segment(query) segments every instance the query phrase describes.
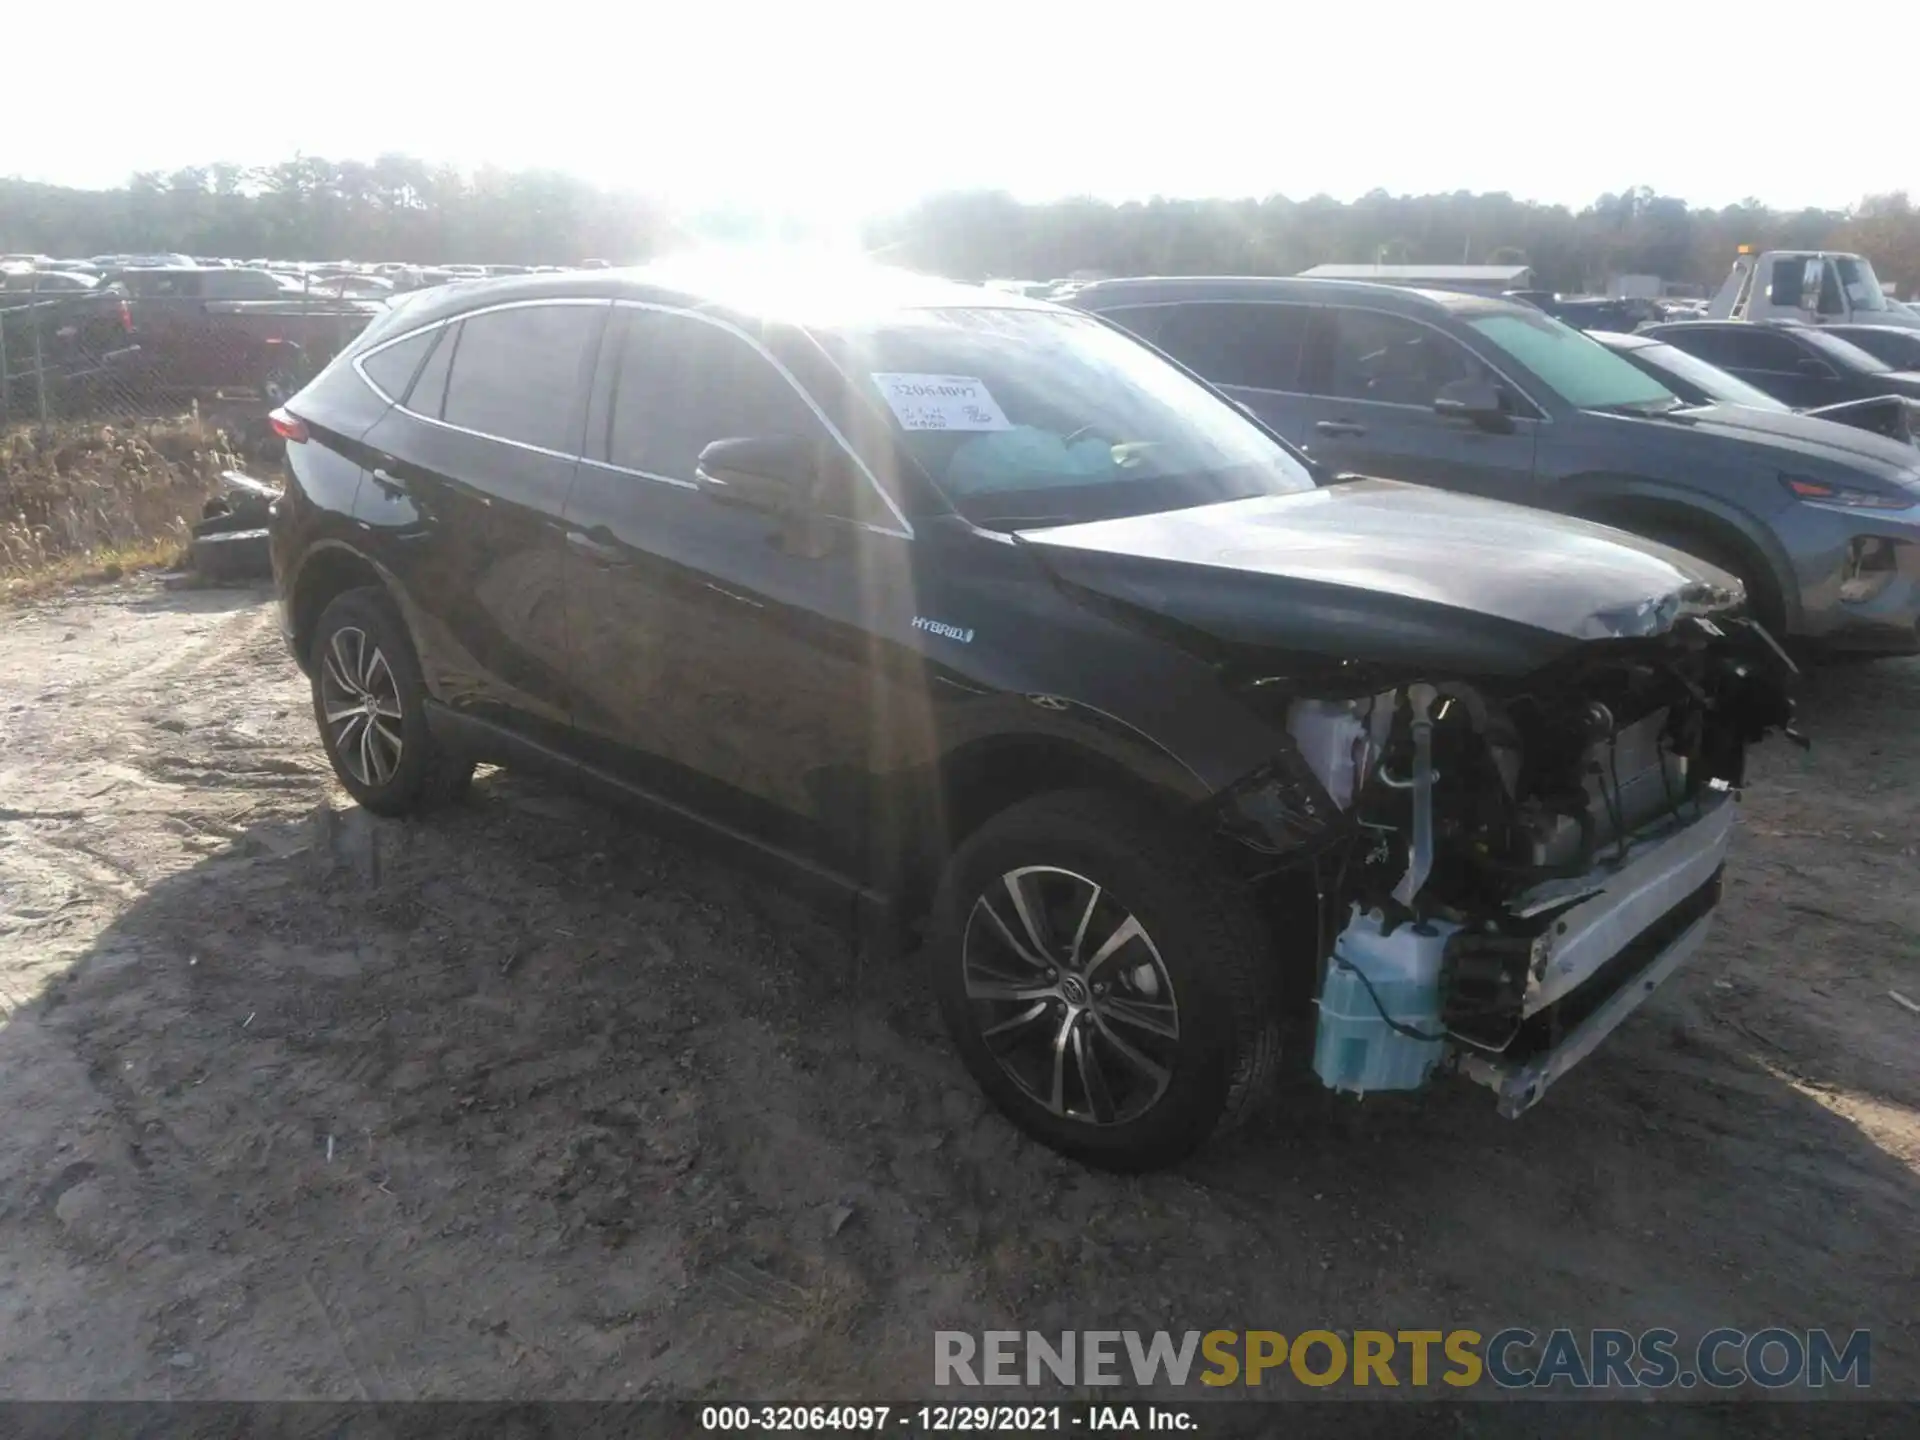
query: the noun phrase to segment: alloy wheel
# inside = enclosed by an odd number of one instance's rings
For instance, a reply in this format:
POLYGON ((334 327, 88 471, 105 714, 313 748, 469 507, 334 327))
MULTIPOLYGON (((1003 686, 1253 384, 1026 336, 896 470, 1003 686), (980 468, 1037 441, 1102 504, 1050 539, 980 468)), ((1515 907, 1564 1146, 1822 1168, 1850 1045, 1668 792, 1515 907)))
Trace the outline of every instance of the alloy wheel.
POLYGON ((962 958, 965 993, 976 1014, 979 1034, 1002 1068, 1024 1093, 1057 1116, 1101 1127, 1135 1121, 1161 1099, 1171 1079, 1180 1035, 1178 1003, 1169 973, 1155 945, 1137 918, 1094 881, 1064 869, 1033 865, 1005 872, 976 898, 966 923, 962 958))
POLYGON ((384 653, 361 628, 343 626, 330 634, 322 659, 320 682, 322 711, 328 742, 337 758, 355 780, 371 789, 386 785, 397 771, 403 754, 402 715, 398 687, 384 653))

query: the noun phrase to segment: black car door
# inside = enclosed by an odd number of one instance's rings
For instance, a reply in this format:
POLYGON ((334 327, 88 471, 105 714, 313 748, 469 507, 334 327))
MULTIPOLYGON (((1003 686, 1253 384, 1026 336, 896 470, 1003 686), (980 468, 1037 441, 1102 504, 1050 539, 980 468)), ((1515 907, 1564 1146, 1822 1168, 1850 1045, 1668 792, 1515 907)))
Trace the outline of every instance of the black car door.
POLYGON ((1106 318, 1141 336, 1227 393, 1278 434, 1297 445, 1305 442, 1308 404, 1299 383, 1302 354, 1312 308, 1302 304, 1240 301, 1208 301, 1140 306, 1104 312, 1106 318))
POLYGON ((576 467, 586 390, 608 301, 518 303, 474 312, 444 327, 407 393, 364 437, 371 466, 354 511, 371 529, 376 552, 414 603, 410 616, 431 690, 459 709, 555 746, 569 739, 571 707, 566 661, 563 509, 576 467))
POLYGON ((1532 504, 1537 419, 1529 400, 1458 340, 1419 320, 1363 307, 1327 306, 1318 311, 1306 345, 1301 388, 1309 392, 1303 448, 1334 471, 1403 480, 1532 504), (1463 380, 1490 381, 1500 395, 1506 412, 1492 428, 1435 412, 1434 401, 1445 386, 1463 380))
POLYGON ((569 629, 577 687, 575 721, 581 754, 632 784, 774 847, 859 867, 857 797, 863 794, 874 725, 893 709, 871 664, 871 617, 913 614, 909 529, 808 394, 753 330, 711 314, 622 301, 617 305, 589 418, 586 456, 567 511, 569 629), (715 439, 775 437, 807 439, 848 463, 860 489, 855 501, 802 536, 780 515, 720 502, 695 482, 697 456, 715 439))

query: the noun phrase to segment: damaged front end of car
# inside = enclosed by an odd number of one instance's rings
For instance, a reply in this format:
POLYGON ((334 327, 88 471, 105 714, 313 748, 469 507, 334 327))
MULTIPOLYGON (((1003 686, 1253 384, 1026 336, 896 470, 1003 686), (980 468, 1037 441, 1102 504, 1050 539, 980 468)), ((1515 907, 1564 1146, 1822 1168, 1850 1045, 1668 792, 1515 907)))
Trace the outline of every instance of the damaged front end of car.
POLYGON ((1792 664, 1761 627, 1737 612, 1684 608, 1634 616, 1526 677, 1387 676, 1355 666, 1316 676, 1248 674, 1240 683, 1283 721, 1294 747, 1222 796, 1221 827, 1244 846, 1310 878, 1320 910, 1313 1069, 1328 1088, 1355 1093, 1420 1088, 1439 1072, 1456 1071, 1495 1089, 1502 1114, 1521 1114, 1696 950, 1711 923, 1748 747, 1776 730, 1793 738, 1792 664))

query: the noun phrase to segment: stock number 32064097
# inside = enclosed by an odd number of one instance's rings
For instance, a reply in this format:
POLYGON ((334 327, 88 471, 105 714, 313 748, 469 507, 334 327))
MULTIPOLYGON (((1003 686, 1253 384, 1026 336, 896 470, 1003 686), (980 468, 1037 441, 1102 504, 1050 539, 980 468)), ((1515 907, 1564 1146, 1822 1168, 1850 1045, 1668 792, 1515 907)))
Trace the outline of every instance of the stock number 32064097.
POLYGON ((1015 1406, 924 1406, 909 1410, 886 1406, 776 1405, 772 1406, 708 1406, 701 1409, 701 1428, 710 1431, 839 1431, 860 1434, 1059 1432, 1063 1425, 1061 1407, 1015 1406))

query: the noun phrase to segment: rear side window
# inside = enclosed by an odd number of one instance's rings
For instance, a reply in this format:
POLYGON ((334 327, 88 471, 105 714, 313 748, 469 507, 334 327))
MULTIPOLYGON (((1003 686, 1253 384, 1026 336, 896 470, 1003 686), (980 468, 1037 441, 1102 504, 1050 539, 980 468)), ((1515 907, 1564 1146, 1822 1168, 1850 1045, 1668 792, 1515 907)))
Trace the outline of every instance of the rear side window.
POLYGON ((1809 263, 1802 257, 1790 257, 1774 261, 1768 289, 1768 302, 1777 308, 1799 309, 1802 303, 1809 263))
POLYGON ((575 416, 583 390, 583 371, 590 343, 606 312, 602 305, 535 305, 467 315, 452 359, 442 414, 444 421, 480 434, 568 454, 576 453, 575 416))
POLYGON ((1731 346, 1720 341, 1720 331, 1690 326, 1684 326, 1675 329, 1652 332, 1651 337, 1678 350, 1723 368, 1732 361, 1731 346))
POLYGON ((1157 346, 1214 384, 1289 391, 1297 387, 1303 346, 1311 312, 1308 307, 1288 304, 1215 302, 1168 306, 1155 335, 1157 346))
POLYGON ((158 298, 199 298, 202 294, 202 277, 197 273, 163 272, 145 274, 135 271, 121 277, 134 294, 158 298))
MULTIPOLYGON (((360 364, 366 376, 387 399, 404 402, 411 383, 423 360, 443 333, 443 329, 438 328, 407 337, 388 345, 365 358, 360 364)), ((435 397, 436 413, 439 401, 435 397)))
POLYGON ((207 298, 248 299, 276 298, 282 293, 279 284, 264 272, 245 270, 222 270, 202 276, 202 289, 207 298))
POLYGON ((772 437, 826 438, 819 419, 779 370, 747 340, 720 326, 682 314, 631 308, 608 431, 608 459, 613 465, 663 479, 692 482, 699 453, 712 441, 729 438, 772 437))
POLYGON ((1660 337, 1681 348, 1723 367, 1770 371, 1793 371, 1805 352, 1791 339, 1759 326, 1693 331, 1684 330, 1660 337))

